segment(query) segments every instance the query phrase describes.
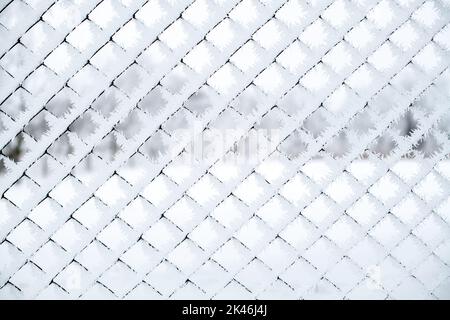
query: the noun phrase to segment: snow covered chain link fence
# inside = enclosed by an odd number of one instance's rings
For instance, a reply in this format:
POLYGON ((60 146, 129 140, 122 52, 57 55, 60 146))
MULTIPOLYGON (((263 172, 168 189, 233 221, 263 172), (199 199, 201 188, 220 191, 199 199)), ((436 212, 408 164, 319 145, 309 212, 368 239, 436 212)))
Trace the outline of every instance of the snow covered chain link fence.
POLYGON ((106 298, 179 298, 386 299, 450 299, 450 0, 45 0, 0 0, 0 298, 106 298))

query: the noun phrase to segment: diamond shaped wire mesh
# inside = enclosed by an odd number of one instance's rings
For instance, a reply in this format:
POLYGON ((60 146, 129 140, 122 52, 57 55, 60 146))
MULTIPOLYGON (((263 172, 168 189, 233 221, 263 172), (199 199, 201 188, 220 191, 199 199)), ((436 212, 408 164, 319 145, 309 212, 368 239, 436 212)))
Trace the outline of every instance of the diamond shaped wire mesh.
POLYGON ((232 299, 450 299, 450 1, 444 0, 85 0, 1 0, 0 13, 0 299, 40 298, 232 299))

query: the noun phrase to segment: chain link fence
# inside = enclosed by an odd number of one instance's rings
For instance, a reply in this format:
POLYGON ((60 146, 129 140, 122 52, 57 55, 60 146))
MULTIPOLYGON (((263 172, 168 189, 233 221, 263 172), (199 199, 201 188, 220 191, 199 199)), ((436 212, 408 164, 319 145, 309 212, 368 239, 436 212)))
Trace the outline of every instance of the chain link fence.
POLYGON ((97 0, 0 0, 0 299, 158 299, 450 299, 450 1, 444 0, 97 0))

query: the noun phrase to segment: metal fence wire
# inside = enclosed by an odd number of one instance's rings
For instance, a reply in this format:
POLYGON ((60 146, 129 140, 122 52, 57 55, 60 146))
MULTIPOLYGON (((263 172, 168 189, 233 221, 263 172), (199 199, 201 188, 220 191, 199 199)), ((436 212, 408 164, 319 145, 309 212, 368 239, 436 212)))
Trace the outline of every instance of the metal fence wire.
POLYGON ((450 299, 450 0, 0 0, 0 299, 124 299, 277 299, 450 299))

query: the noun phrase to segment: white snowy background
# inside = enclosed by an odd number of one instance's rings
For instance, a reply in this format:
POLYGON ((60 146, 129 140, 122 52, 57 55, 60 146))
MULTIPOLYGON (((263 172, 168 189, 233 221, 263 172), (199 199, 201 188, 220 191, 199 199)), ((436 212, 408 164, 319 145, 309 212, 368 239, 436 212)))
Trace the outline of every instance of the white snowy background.
POLYGON ((194 0, 0 0, 0 299, 110 299, 121 298, 138 299, 265 299, 450 299, 450 0, 194 0))

